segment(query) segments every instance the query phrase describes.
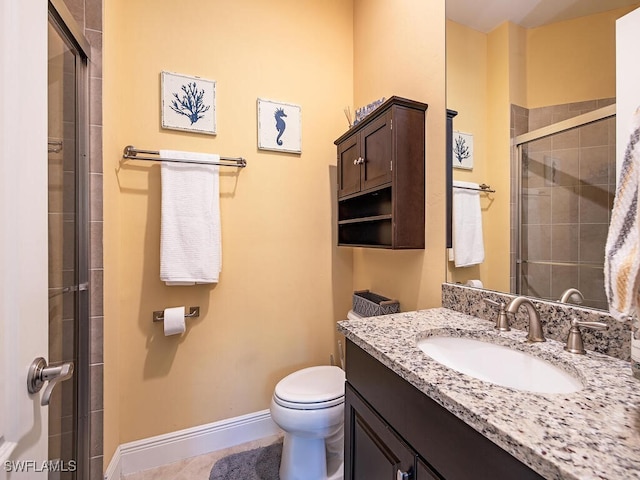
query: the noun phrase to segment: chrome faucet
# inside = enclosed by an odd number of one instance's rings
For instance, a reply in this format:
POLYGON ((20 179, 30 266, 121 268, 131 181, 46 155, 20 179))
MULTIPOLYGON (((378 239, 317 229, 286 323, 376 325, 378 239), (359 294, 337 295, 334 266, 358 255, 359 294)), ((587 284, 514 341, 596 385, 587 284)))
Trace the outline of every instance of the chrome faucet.
POLYGON ((543 333, 539 314, 534 305, 529 298, 522 296, 518 296, 509 303, 506 309, 507 313, 515 314, 521 305, 525 305, 529 319, 529 324, 527 340, 529 342, 543 342, 546 340, 543 333))
POLYGON ((571 300, 578 304, 582 304, 584 300, 584 296, 578 289, 574 288, 569 288, 563 292, 559 301, 559 302, 563 303, 567 303, 571 300))

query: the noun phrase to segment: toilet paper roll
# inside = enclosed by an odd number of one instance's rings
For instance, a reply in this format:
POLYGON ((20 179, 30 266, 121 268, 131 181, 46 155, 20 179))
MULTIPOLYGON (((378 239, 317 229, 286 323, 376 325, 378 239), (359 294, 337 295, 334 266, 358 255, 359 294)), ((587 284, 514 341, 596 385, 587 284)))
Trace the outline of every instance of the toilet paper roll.
POLYGON ((468 280, 466 283, 467 286, 469 286, 477 288, 483 288, 483 284, 481 280, 477 279, 471 279, 473 280, 468 280))
POLYGON ((180 334, 185 331, 185 306, 178 307, 168 308, 164 310, 164 332, 165 336, 180 334))

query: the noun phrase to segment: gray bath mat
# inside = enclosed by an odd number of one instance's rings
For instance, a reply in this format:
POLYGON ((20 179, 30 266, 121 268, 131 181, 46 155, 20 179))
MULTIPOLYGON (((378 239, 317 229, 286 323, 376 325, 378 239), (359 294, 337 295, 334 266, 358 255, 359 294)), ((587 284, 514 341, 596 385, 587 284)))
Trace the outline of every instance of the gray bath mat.
POLYGON ((279 480, 279 468, 282 450, 282 443, 278 442, 269 446, 230 455, 219 460, 214 465, 210 474, 209 480, 279 480))

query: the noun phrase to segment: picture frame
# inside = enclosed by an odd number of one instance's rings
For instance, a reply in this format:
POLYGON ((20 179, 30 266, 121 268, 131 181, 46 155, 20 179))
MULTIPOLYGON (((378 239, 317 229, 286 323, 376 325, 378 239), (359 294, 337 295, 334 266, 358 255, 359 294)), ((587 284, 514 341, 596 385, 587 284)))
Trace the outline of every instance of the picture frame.
POLYGON ((474 152, 473 135, 469 133, 454 131, 452 141, 452 163, 454 168, 465 169, 469 170, 473 169, 474 158, 474 152))
POLYGON ((301 107, 298 105, 259 98, 257 100, 257 120, 258 148, 262 150, 276 151, 301 154, 301 107))
POLYGON ((217 135, 216 114, 216 82, 196 76, 190 76, 172 72, 161 71, 161 120, 162 128, 176 130, 213 135, 217 135))

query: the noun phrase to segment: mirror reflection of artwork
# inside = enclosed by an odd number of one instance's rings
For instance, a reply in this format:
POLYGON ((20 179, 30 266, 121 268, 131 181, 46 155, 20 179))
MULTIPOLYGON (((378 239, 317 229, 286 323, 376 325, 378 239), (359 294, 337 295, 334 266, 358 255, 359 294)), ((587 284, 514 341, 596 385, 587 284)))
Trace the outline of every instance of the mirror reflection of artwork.
POLYGON ((454 131, 453 134, 453 143, 452 141, 453 154, 452 159, 453 163, 453 167, 464 169, 473 169, 473 135, 471 134, 454 131))
POLYGON ((301 153, 301 107, 297 105, 271 101, 259 98, 257 103, 258 113, 258 149, 279 151, 295 153, 301 153))

